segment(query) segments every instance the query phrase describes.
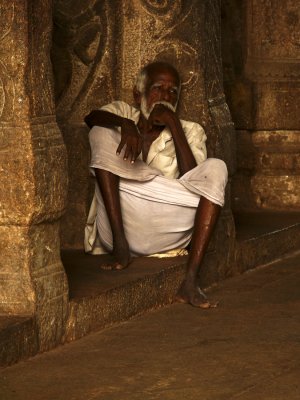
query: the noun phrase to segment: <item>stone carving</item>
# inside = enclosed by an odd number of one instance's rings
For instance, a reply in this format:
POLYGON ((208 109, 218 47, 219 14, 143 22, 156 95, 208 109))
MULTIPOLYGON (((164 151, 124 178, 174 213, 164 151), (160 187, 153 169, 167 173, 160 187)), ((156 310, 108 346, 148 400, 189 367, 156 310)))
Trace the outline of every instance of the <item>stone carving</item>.
POLYGON ((0 269, 4 273, 0 275, 0 313, 4 313, 34 315, 39 350, 45 350, 59 343, 62 337, 67 314, 68 292, 66 277, 60 258, 59 227, 59 219, 64 211, 67 188, 66 165, 66 153, 62 138, 55 121, 51 69, 49 54, 52 25, 51 14, 52 0, 23 0, 6 2, 2 1, 0 7, 0 19, 1 27, 0 40, 1 114, 0 137, 1 175, 0 184, 1 222, 0 226, 1 246, 0 269))
MULTIPOLYGON (((9 149, 9 140, 5 134, 5 133, 2 127, 0 129, 0 157, 2 152, 10 150, 9 149)), ((1 166, 1 170, 0 173, 2 171, 2 167, 1 166)), ((1 216, 1 211, 0 213, 0 218, 1 216)))
POLYGON ((228 40, 223 49, 233 73, 230 82, 226 82, 227 95, 238 131, 237 140, 238 169, 233 181, 233 197, 235 201, 234 207, 238 210, 262 208, 279 210, 298 209, 300 205, 299 186, 299 166, 296 162, 296 154, 299 154, 299 142, 295 139, 299 134, 299 85, 300 73, 299 62, 300 56, 299 37, 300 12, 298 0, 288 0, 284 2, 277 0, 250 0, 244 5, 236 0, 227 0, 223 3, 225 19, 223 27, 227 31, 224 36, 230 37, 229 27, 231 27, 231 47, 228 40), (229 52, 231 61, 228 57, 229 52))
POLYGON ((53 115, 55 111, 54 104, 52 97, 53 88, 52 87, 52 74, 49 56, 52 32, 51 13, 45 14, 43 16, 44 7, 51 9, 52 0, 47 0, 42 3, 42 2, 29 3, 28 7, 29 23, 29 36, 33 40, 30 42, 29 51, 28 79, 30 87, 34 88, 32 94, 29 98, 31 108, 30 112, 33 117, 39 116, 37 117, 53 115))
MULTIPOLYGON (((126 70, 126 76, 122 83, 123 91, 120 96, 130 102, 132 98, 131 92, 134 82, 136 74, 141 66, 155 59, 168 61, 176 65, 182 77, 183 82, 183 96, 188 87, 196 89, 196 84, 199 78, 199 72, 201 69, 199 65, 199 52, 197 40, 195 44, 190 23, 194 16, 202 6, 194 1, 187 2, 171 0, 160 1, 148 0, 140 0, 135 2, 134 7, 130 1, 124 7, 137 15, 134 28, 130 26, 128 29, 128 40, 127 37, 127 29, 124 30, 124 45, 128 51, 128 55, 125 55, 123 62, 123 69, 126 70), (131 60, 127 65, 127 58, 131 60)), ((187 115, 184 102, 182 103, 186 116, 187 115)), ((126 26, 130 23, 126 18, 126 26)))
MULTIPOLYGON (((0 76, 0 117, 1 119, 1 115, 2 115, 5 103, 5 93, 3 81, 0 76)), ((1 64, 1 66, 4 70, 2 63, 0 62, 1 64)))
POLYGON ((140 2, 143 8, 148 12, 153 15, 157 16, 158 18, 161 17, 165 19, 173 20, 174 18, 178 17, 182 9, 182 1, 170 0, 141 0, 140 2))
POLYGON ((172 40, 166 40, 161 41, 157 43, 156 48, 156 53, 155 58, 160 60, 164 59, 172 61, 176 64, 177 68, 181 71, 182 85, 183 89, 186 87, 192 88, 197 82, 199 75, 197 71, 197 53, 195 49, 189 44, 179 40, 174 39, 172 40), (190 68, 186 68, 187 65, 190 68))
POLYGON ((100 78, 101 74, 100 69, 101 61, 105 53, 108 32, 107 19, 108 6, 106 1, 97 0, 93 0, 86 2, 71 0, 66 1, 56 0, 54 3, 54 29, 52 53, 52 61, 54 70, 55 82, 55 92, 57 108, 57 112, 60 117, 67 118, 80 107, 80 103, 85 99, 88 92, 93 84, 100 78))
POLYGON ((0 37, 0 55, 1 53, 0 62, 0 117, 8 117, 4 114, 5 112, 5 108, 12 111, 14 109, 15 93, 11 70, 12 62, 5 51, 6 46, 8 42, 12 39, 9 37, 15 17, 15 5, 13 1, 8 5, 0 4, 0 24, 1 28, 0 37))

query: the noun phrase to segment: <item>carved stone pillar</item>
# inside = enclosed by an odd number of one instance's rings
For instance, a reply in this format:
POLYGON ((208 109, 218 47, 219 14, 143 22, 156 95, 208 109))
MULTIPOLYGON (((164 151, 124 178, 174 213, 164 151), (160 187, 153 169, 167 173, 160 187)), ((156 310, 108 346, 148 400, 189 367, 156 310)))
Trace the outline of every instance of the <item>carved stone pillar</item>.
POLYGON ((223 2, 224 18, 224 55, 225 75, 227 79, 226 92, 238 133, 237 148, 238 173, 234 180, 233 190, 235 199, 234 204, 238 210, 251 209, 300 210, 300 164, 299 160, 300 146, 300 21, 299 0, 282 1, 278 0, 249 0, 243 3, 236 0, 227 0, 223 2))
MULTIPOLYGON (((208 137, 208 150, 209 156, 214 156, 225 160, 231 176, 235 168, 235 134, 228 107, 225 101, 222 81, 220 13, 220 0, 207 1, 201 0, 188 1, 176 0, 166 0, 161 2, 149 0, 127 0, 122 2, 123 27, 122 42, 121 77, 120 98, 132 103, 132 90, 138 70, 147 63, 155 59, 168 61, 174 64, 179 71, 183 81, 180 106, 180 113, 182 118, 192 120, 201 124, 204 128, 208 137)), ((210 249, 210 255, 207 259, 210 265, 202 270, 202 282, 208 284, 221 278, 230 273, 235 234, 234 225, 230 208, 230 183, 228 189, 226 206, 223 212, 210 249)))
POLYGON ((45 350, 59 343, 63 332, 67 311, 68 294, 66 278, 60 259, 59 220, 64 210, 67 187, 66 162, 66 153, 60 132, 56 124, 52 85, 52 73, 49 55, 51 40, 52 18, 51 12, 52 2, 43 0, 0 1, 0 22, 1 26, 0 47, 1 58, 0 79, 0 171, 1 177, 0 200, 0 313, 7 314, 35 315, 40 351, 45 350))
POLYGON ((55 93, 57 120, 62 132, 68 153, 69 189, 66 214, 63 218, 61 236, 63 248, 82 248, 84 229, 94 187, 90 180, 88 167, 90 159, 88 137, 88 129, 84 123, 84 117, 93 109, 97 109, 116 98, 116 92, 118 85, 118 75, 119 61, 122 57, 118 47, 121 16, 118 17, 119 1, 113 0, 89 0, 85 1, 69 0, 53 0, 53 20, 54 24, 53 37, 53 44, 51 54, 55 80, 55 93))

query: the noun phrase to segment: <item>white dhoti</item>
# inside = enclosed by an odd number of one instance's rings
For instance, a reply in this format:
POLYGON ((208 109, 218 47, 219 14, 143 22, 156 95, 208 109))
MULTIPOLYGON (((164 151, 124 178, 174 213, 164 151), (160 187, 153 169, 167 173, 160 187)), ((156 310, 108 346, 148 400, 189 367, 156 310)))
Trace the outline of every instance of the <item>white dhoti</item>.
MULTIPOLYGON (((152 168, 139 159, 133 164, 123 160, 122 156, 112 155, 111 149, 116 149, 120 140, 112 130, 94 127, 91 132, 94 141, 101 141, 101 146, 96 156, 92 157, 91 167, 107 170, 120 176, 120 197, 122 214, 125 233, 132 255, 136 256, 153 254, 187 246, 191 238, 194 224, 195 213, 202 195, 214 203, 223 206, 225 188, 227 181, 227 169, 225 163, 221 160, 212 158, 208 159, 178 179, 171 179, 164 176, 159 176, 160 172, 152 168)), ((96 183, 96 189, 85 232, 85 251, 100 254, 112 250, 112 235, 110 225, 100 191, 96 183)))

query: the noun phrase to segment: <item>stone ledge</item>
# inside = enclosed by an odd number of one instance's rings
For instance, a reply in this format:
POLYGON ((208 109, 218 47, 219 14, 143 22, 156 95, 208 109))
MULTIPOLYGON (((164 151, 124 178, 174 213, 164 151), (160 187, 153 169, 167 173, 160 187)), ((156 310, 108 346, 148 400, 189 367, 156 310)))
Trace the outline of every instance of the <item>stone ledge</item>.
MULTIPOLYGON (((78 339, 93 331, 102 329, 107 326, 125 321, 136 315, 140 315, 155 308, 161 307, 170 303, 184 275, 186 256, 163 259, 141 258, 135 259, 128 269, 119 272, 101 270, 98 265, 109 256, 92 256, 86 255, 81 251, 68 251, 62 253, 62 259, 68 276, 70 293, 69 314, 64 340, 66 342, 78 339)), ((231 262, 237 264, 228 272, 227 277, 244 272, 248 270, 274 261, 300 248, 300 213, 283 214, 257 212, 236 217, 237 235, 235 259, 231 262)), ((39 351, 38 346, 34 319, 27 317, 0 317, 0 365, 9 365, 23 359, 34 355, 39 351)), ((204 269, 208 269, 214 266, 215 256, 215 251, 211 251, 206 257, 204 269)), ((215 278, 222 279, 222 273, 215 278)))
POLYGON ((0 316, 0 367, 7 366, 34 355, 39 351, 36 324, 33 317, 0 316))
POLYGON ((299 250, 300 246, 300 213, 275 213, 254 212, 250 213, 245 213, 242 218, 242 225, 248 223, 248 233, 245 229, 240 231, 240 238, 238 235, 236 245, 235 256, 237 271, 241 273, 259 266, 270 263, 285 256, 290 253, 299 250))
MULTIPOLYGON (((68 342, 79 338, 94 330, 98 330, 113 324, 128 320, 132 317, 171 303, 173 297, 184 275, 186 257, 179 257, 168 259, 159 259, 143 258, 135 259, 128 269, 119 272, 103 271, 99 268, 99 264, 105 261, 102 256, 88 256, 76 251, 64 256, 70 288, 70 310, 65 339, 68 342)), ((204 272, 202 282, 205 287, 222 279, 222 276, 230 277, 261 265, 272 262, 283 256, 300 248, 300 214, 250 213, 240 220, 246 227, 237 226, 240 230, 237 236, 234 264, 236 266, 229 271, 223 271, 215 276, 215 282, 206 277, 204 272)), ((211 251, 205 258, 203 270, 209 270, 215 266, 215 251, 211 251)))
POLYGON ((134 316, 144 313, 152 309, 161 307, 171 303, 178 287, 184 276, 184 263, 177 263, 158 272, 150 274, 132 281, 126 282, 120 286, 103 292, 95 296, 73 299, 70 303, 70 312, 66 331, 65 340, 70 341, 78 339, 92 331, 101 329, 114 323, 119 323, 127 320, 134 316))

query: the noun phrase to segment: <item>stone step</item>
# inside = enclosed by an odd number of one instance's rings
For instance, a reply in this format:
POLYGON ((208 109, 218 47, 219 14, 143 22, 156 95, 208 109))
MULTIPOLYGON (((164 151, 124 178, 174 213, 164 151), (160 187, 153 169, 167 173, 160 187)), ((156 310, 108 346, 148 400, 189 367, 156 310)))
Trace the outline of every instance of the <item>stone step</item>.
MULTIPOLYGON (((104 271, 99 268, 100 264, 109 260, 109 256, 88 256, 80 252, 71 251, 63 253, 63 260, 69 280, 70 292, 70 312, 65 339, 67 341, 75 340, 94 330, 100 329, 115 323, 122 322, 136 315, 144 313, 152 309, 169 304, 172 300, 180 283, 184 277, 186 256, 166 259, 159 259, 146 257, 135 259, 128 269, 121 271, 104 271)), ((275 261, 287 254, 300 249, 300 214, 274 213, 250 213, 236 216, 236 224, 237 228, 234 267, 226 277, 275 261)), ((205 263, 205 269, 213 267, 215 259, 213 251, 206 256, 205 263)), ((204 287, 213 283, 207 281, 204 275, 204 287)), ((216 275, 216 281, 224 278, 216 275)))
MULTIPOLYGON (((110 256, 93 256, 84 254, 82 250, 62 251, 62 259, 68 276, 70 299, 68 321, 64 341, 68 342, 82 337, 92 331, 99 330, 110 325, 125 321, 135 316, 170 303, 178 287, 184 276, 186 256, 159 259, 147 257, 134 259, 129 268, 122 271, 104 271, 98 266, 109 261, 110 256)), ((300 249, 300 214, 292 214, 250 213, 236 216, 236 239, 234 267, 227 276, 244 272, 249 269, 272 262, 285 255, 300 249)), ((33 355, 38 352, 34 319, 27 317, 12 317, 0 317, 0 365, 9 365, 19 360, 33 355)), ((214 262, 214 250, 206 256, 205 263, 208 269, 214 262)))
POLYGON ((22 359, 35 355, 38 351, 38 344, 36 332, 36 328, 34 318, 27 316, 0 316, 0 366, 5 366, 10 365, 22 359))
POLYGON ((284 256, 289 253, 300 250, 300 213, 251 212, 235 215, 236 231, 236 244, 235 255, 237 270, 241 273, 258 266, 270 263, 284 256))
POLYGON ((103 328, 112 324, 121 322, 150 310, 170 303, 184 275, 186 256, 158 259, 159 258, 143 257, 134 259, 129 268, 121 271, 102 271, 99 266, 110 256, 90 256, 78 251, 64 252, 62 257, 68 275, 70 292, 70 312, 66 331, 65 340, 70 341, 78 339, 89 332, 103 328))

